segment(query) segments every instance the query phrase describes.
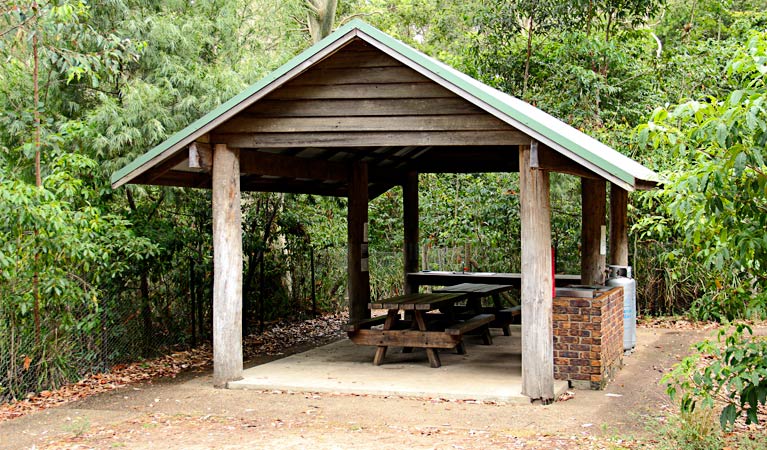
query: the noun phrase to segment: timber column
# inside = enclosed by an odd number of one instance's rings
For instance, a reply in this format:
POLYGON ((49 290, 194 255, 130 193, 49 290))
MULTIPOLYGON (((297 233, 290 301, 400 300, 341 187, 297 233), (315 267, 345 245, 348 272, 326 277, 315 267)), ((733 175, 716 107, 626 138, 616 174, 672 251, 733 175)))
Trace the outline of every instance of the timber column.
POLYGON ((581 178, 582 220, 581 253, 581 283, 587 285, 603 285, 605 281, 606 241, 606 184, 604 180, 599 179, 581 178))
POLYGON ((617 265, 628 266, 628 233, 627 216, 628 192, 615 184, 611 184, 610 195, 610 230, 609 263, 612 265, 617 265))
POLYGON ((216 144, 213 153, 212 182, 213 243, 214 253, 213 316, 213 348, 214 370, 213 381, 215 387, 225 387, 228 382, 242 379, 243 365, 242 340, 242 255, 240 174, 238 149, 230 149, 226 144, 216 144))
POLYGON ((368 168, 365 162, 355 162, 353 166, 349 186, 347 226, 348 230, 348 288, 350 320, 354 322, 370 317, 370 311, 368 307, 370 300, 368 231, 368 168))
POLYGON ((403 218, 404 238, 403 242, 404 262, 404 286, 406 295, 413 293, 418 289, 413 289, 407 282, 407 273, 416 272, 419 270, 419 183, 417 172, 409 172, 406 176, 405 183, 403 183, 403 218))
POLYGON ((520 200, 521 232, 521 259, 522 345, 522 393, 534 401, 539 400, 545 404, 550 403, 554 397, 553 340, 552 315, 552 277, 549 173, 531 166, 531 153, 535 154, 533 159, 537 160, 537 141, 533 141, 530 146, 519 146, 520 200))

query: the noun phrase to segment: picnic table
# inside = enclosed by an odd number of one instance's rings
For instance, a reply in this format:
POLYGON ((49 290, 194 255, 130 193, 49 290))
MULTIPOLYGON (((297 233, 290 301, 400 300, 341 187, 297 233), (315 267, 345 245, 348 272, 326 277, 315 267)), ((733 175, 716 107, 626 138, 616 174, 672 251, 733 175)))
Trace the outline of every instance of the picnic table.
POLYGON ((372 345, 377 347, 373 362, 374 366, 382 364, 389 346, 403 347, 403 352, 410 352, 414 348, 424 348, 431 367, 438 368, 441 364, 437 349, 456 349, 459 353, 464 354, 463 335, 478 329, 486 345, 493 343, 487 326, 496 318, 491 314, 480 314, 459 321, 452 313, 452 308, 469 297, 464 293, 425 293, 398 296, 369 303, 369 309, 387 309, 386 315, 348 324, 346 330, 351 341, 359 345, 372 345), (378 325, 383 325, 382 329, 374 328, 378 325), (401 312, 407 313, 403 319, 401 312))
MULTIPOLYGON (((516 288, 521 287, 521 273, 477 272, 426 271, 406 273, 406 279, 407 283, 410 287, 412 292, 418 292, 420 286, 425 285, 449 286, 463 283, 480 284, 491 284, 510 285, 516 288)), ((555 286, 564 286, 580 283, 580 275, 564 274, 555 274, 555 286)))
POLYGON ((516 318, 521 315, 521 307, 518 305, 513 305, 508 308, 504 308, 501 301, 500 294, 508 291, 514 288, 514 285, 494 284, 464 283, 449 286, 433 291, 436 293, 463 293, 467 295, 467 312, 471 314, 482 313, 492 314, 496 317, 489 327, 496 328, 501 328, 505 336, 510 336, 510 326, 516 318), (491 297, 493 301, 493 306, 489 307, 483 307, 481 300, 486 297, 491 297))

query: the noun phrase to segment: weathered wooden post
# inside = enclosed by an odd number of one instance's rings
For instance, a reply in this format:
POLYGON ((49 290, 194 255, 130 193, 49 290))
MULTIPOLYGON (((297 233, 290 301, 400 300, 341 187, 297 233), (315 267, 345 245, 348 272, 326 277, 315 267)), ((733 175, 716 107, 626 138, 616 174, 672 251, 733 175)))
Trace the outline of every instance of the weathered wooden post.
POLYGON ((554 399, 552 307, 551 239, 549 172, 532 167, 531 158, 537 162, 537 142, 533 141, 531 146, 519 145, 520 201, 521 231, 521 257, 522 343, 522 393, 534 401, 539 400, 546 404, 554 399))
POLYGON ((212 204, 213 226, 214 268, 213 303, 213 348, 214 370, 213 381, 215 387, 226 387, 227 382, 242 379, 243 365, 242 340, 242 246, 241 226, 239 149, 231 149, 222 143, 214 146, 212 173, 212 204))
POLYGON ((606 258, 606 238, 605 234, 606 228, 606 185, 605 180, 585 178, 581 178, 582 218, 581 257, 581 283, 588 285, 603 285, 605 280, 606 258))
POLYGON ((628 192, 615 184, 611 184, 610 195, 610 217, 609 248, 609 263, 612 265, 617 265, 628 266, 628 229, 627 218, 628 192))
POLYGON ((417 172, 409 172, 403 185, 403 217, 404 239, 403 251, 404 253, 404 286, 406 294, 410 294, 415 291, 407 282, 407 273, 411 272, 415 272, 419 270, 419 200, 418 196, 419 184, 417 172))
POLYGON ((368 168, 365 162, 356 162, 353 166, 349 185, 348 210, 347 220, 348 232, 348 288, 350 321, 357 321, 370 317, 370 311, 368 305, 370 298, 369 270, 368 231, 368 168))

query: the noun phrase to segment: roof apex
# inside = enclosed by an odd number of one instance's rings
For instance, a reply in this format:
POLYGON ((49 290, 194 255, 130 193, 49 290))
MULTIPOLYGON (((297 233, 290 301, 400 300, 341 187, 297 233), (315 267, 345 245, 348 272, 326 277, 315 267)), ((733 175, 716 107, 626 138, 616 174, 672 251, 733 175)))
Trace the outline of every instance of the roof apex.
POLYGON ((386 53, 435 82, 500 119, 612 182, 630 191, 659 181, 658 175, 653 171, 560 120, 525 102, 486 85, 441 62, 422 53, 359 19, 354 19, 339 28, 321 41, 310 47, 256 83, 170 137, 113 174, 111 181, 114 188, 129 182, 142 173, 158 164, 215 127, 213 123, 233 116, 323 59, 356 37, 386 53))

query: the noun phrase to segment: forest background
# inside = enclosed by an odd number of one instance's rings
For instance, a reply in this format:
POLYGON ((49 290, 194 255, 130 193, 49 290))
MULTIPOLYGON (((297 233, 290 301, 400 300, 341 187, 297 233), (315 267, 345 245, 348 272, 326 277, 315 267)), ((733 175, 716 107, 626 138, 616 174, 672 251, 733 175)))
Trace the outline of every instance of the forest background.
MULTIPOLYGON (((142 186, 111 189, 108 180, 113 172, 279 66, 336 26, 357 17, 483 82, 531 103, 663 174, 664 189, 630 195, 630 260, 638 281, 638 310, 641 315, 686 314, 695 319, 724 321, 767 317, 767 182, 765 158, 767 151, 767 6, 757 0, 545 0, 541 1, 465 0, 177 0, 27 1, 1 0, 0 5, 0 373, 0 401, 51 388, 122 362, 209 341, 211 324, 212 253, 209 191, 142 186)), ((304 195, 243 193, 244 309, 245 334, 279 318, 297 318, 345 309, 346 200, 304 195)), ((421 175, 421 251, 423 268, 457 270, 469 251, 474 270, 519 272, 518 178, 516 174, 465 175, 421 175)), ((375 297, 402 291, 401 190, 393 189, 370 203, 371 284, 375 297)), ((580 189, 578 178, 556 174, 552 178, 552 232, 558 272, 579 273, 580 189)))

